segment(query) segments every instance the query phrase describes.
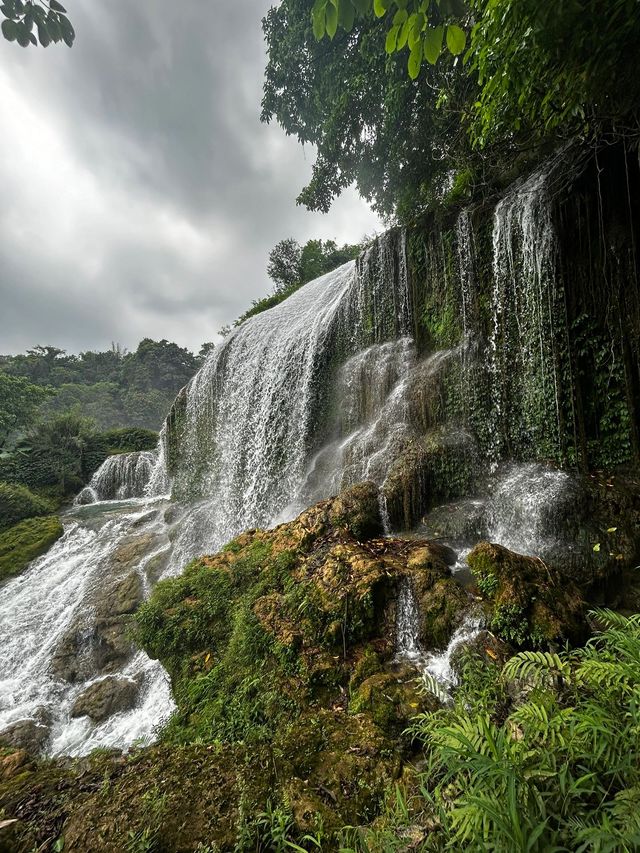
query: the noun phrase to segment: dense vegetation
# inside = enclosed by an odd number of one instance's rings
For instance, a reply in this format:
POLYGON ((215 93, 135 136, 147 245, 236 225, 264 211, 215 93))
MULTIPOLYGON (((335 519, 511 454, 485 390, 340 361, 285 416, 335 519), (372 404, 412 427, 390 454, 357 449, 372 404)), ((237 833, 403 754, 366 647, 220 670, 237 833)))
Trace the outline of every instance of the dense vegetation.
POLYGON ((269 51, 262 112, 263 121, 277 120, 287 133, 318 147, 311 182, 298 199, 312 209, 327 210, 335 196, 355 181, 359 191, 382 213, 408 219, 455 189, 457 195, 489 191, 519 160, 539 156, 569 137, 598 145, 621 137, 637 144, 640 83, 629 59, 640 36, 640 18, 636 0, 619 0, 604 7, 600 2, 568 3, 474 0, 466 16, 458 16, 470 31, 470 45, 463 58, 444 52, 436 64, 425 63, 414 81, 407 73, 407 56, 437 23, 440 44, 454 4, 432 2, 425 17, 417 19, 424 2, 357 2, 358 14, 339 24, 333 40, 314 36, 311 0, 285 0, 270 10, 263 23, 269 51))
MULTIPOLYGON (((41 404, 40 413, 43 417, 68 411, 77 407, 83 416, 94 418, 99 428, 136 427, 158 430, 178 390, 189 381, 201 364, 203 352, 198 356, 172 342, 143 339, 134 352, 129 353, 116 346, 103 352, 89 351, 70 356, 63 350, 49 346, 37 346, 23 354, 12 356, 0 356, 0 395, 5 400, 4 384, 19 379, 41 389, 41 395, 48 394, 48 398, 41 404)), ((0 421, 0 441, 3 425, 0 421)), ((25 423, 14 425, 14 430, 25 423)))

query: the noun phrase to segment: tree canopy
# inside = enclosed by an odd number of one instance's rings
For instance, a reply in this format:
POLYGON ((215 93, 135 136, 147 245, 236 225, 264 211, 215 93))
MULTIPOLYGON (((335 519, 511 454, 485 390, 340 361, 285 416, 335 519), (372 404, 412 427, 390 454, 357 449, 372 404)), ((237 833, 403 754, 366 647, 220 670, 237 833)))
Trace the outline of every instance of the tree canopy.
POLYGON ((311 180, 297 200, 311 209, 326 211, 340 191, 353 183, 381 214, 406 219, 442 198, 452 188, 486 183, 512 165, 521 152, 543 151, 569 137, 593 141, 611 134, 640 135, 638 115, 640 80, 630 59, 640 38, 639 0, 589 0, 559 4, 546 0, 471 0, 467 13, 461 4, 407 0, 282 0, 262 21, 268 50, 262 107, 262 121, 276 120, 287 133, 318 148, 311 180), (324 29, 317 20, 323 7, 324 29))

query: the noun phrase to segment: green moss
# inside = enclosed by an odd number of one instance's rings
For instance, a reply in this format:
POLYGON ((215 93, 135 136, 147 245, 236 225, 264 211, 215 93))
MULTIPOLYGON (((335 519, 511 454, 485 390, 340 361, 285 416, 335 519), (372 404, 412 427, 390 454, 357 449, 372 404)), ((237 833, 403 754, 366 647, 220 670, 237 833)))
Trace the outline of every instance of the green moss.
POLYGON ((50 514, 52 510, 51 502, 35 494, 26 487, 18 484, 0 482, 0 532, 26 519, 50 514))
POLYGON ((579 641, 584 633, 583 612, 584 604, 576 586, 538 558, 519 555, 499 545, 479 543, 466 558, 480 591, 487 602, 491 630, 502 639, 519 648, 541 648, 568 640, 579 641))
POLYGON ((62 536, 63 528, 58 517, 52 516, 46 516, 23 521, 0 534, 0 581, 18 574, 24 570, 30 562, 47 551, 56 540, 62 536))

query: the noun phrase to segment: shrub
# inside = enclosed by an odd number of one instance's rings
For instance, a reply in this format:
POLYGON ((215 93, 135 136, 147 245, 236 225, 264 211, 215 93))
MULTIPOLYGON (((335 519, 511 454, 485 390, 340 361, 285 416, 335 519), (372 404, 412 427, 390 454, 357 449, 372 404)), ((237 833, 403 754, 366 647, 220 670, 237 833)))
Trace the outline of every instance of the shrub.
POLYGON ((21 521, 39 516, 50 514, 53 508, 48 501, 32 493, 27 487, 17 484, 0 482, 0 531, 6 530, 21 521))
POLYGON ((117 453, 154 450, 158 442, 158 435, 155 431, 136 427, 130 428, 121 428, 108 430, 100 434, 100 438, 105 442, 108 452, 112 454, 117 453))

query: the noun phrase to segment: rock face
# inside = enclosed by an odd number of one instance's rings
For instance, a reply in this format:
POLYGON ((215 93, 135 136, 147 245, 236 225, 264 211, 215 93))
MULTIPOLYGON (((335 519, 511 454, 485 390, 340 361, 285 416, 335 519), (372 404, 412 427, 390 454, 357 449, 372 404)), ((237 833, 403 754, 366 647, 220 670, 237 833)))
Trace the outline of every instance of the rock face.
POLYGON ((77 697, 72 707, 71 717, 89 716, 95 722, 100 722, 115 713, 131 708, 135 703, 138 692, 138 685, 129 679, 108 677, 91 685, 77 697))

